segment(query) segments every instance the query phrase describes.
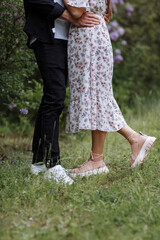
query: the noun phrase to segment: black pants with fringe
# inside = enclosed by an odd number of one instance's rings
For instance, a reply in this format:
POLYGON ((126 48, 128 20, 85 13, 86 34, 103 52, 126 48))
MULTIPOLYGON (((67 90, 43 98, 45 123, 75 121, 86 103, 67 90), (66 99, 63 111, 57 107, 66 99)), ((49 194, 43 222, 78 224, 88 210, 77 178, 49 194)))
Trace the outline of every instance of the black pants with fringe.
POLYGON ((37 41, 35 42, 33 47, 37 62, 43 81, 43 94, 40 106, 38 112, 35 127, 32 146, 33 158, 32 164, 41 162, 45 163, 47 167, 52 167, 60 163, 59 137, 59 117, 64 107, 64 103, 66 92, 67 66, 67 41, 58 39, 54 39, 53 44, 48 44, 37 41))

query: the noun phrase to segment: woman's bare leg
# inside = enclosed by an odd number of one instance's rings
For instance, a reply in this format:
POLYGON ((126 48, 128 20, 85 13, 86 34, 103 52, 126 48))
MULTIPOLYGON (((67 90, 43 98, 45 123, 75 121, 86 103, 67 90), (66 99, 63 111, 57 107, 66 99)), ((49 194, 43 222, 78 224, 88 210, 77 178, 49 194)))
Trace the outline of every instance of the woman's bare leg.
MULTIPOLYGON (((89 160, 85 162, 81 165, 81 167, 73 169, 71 172, 71 173, 76 174, 82 173, 90 171, 97 169, 106 167, 106 166, 104 161, 103 160, 103 150, 106 134, 107 133, 102 131, 96 130, 91 132, 92 136, 92 145, 91 154, 89 160)), ((108 171, 108 169, 106 168, 106 174, 108 171)))
MULTIPOLYGON (((91 148, 93 157, 93 160, 95 155, 95 157, 98 156, 98 154, 101 155, 103 154, 103 150, 106 134, 107 133, 102 131, 96 130, 91 132, 92 136, 92 150, 91 148)), ((103 156, 99 156, 98 158, 95 158, 95 161, 102 160, 103 158, 103 156)))
MULTIPOLYGON (((139 153, 139 152, 147 137, 141 135, 135 131, 127 125, 126 126, 119 130, 118 133, 119 133, 127 139, 131 146, 132 152, 132 159, 130 165, 134 162, 139 153)), ((103 155, 103 150, 106 134, 106 132, 104 132, 96 130, 97 131, 92 131, 92 147, 93 161, 99 161, 103 159, 102 153, 103 155), (97 154, 101 154, 101 155, 98 159, 97 154)))
MULTIPOLYGON (((81 167, 73 169, 71 172, 71 173, 76 174, 83 173, 88 171, 92 171, 92 170, 101 168, 106 167, 106 166, 103 160, 103 150, 106 134, 106 132, 105 132, 97 130, 91 132, 92 136, 92 148, 91 155, 88 161, 84 162, 81 167)), ((147 136, 142 135, 138 133, 131 128, 127 125, 126 126, 122 128, 117 132, 119 133, 127 139, 131 146, 132 152, 132 159, 130 165, 130 166, 133 164, 137 157, 143 145, 147 138, 147 136)), ((155 140, 151 143, 150 144, 152 145, 155 140)), ((106 174, 108 171, 109 170, 106 170, 106 174)), ((149 150, 151 147, 151 146, 149 146, 149 150)))
MULTIPOLYGON (((145 136, 141 135, 135 131, 127 125, 126 126, 119 130, 118 133, 119 133, 127 139, 131 146, 132 152, 132 159, 130 164, 131 166, 137 157, 147 137, 148 136, 145 136)), ((103 159, 102 153, 103 155, 103 150, 106 134, 106 132, 104 132, 96 130, 97 131, 92 131, 92 148, 93 160, 95 161, 99 161, 103 159), (97 159, 97 154, 101 154, 102 155, 98 158, 97 159), (95 160, 94 158, 95 156, 95 160)))

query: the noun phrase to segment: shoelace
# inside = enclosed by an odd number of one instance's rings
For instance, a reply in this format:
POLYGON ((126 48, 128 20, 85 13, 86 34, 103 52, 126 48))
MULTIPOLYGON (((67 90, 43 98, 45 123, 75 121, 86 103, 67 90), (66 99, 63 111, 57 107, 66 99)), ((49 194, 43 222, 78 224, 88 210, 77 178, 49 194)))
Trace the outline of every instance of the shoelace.
MULTIPOLYGON (((131 133, 127 139, 128 140, 132 138, 132 136, 137 132, 133 132, 132 135, 131 133)), ((143 136, 145 136, 147 135, 143 134, 140 130, 139 134, 143 136)))
POLYGON ((91 151, 90 158, 91 160, 96 159, 100 157, 103 157, 103 154, 98 154, 91 151), (93 157, 93 154, 97 156, 95 157, 93 157))

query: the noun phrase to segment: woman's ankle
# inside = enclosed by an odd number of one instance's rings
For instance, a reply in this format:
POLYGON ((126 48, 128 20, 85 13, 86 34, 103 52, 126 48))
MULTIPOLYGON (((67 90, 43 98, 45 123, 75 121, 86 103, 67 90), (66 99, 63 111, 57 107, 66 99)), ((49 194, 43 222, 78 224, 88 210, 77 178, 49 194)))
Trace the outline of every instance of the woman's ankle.
POLYGON ((98 162, 103 160, 103 154, 95 153, 92 151, 91 150, 90 159, 91 160, 95 162, 98 162))
POLYGON ((133 132, 127 139, 131 146, 132 145, 136 143, 138 143, 140 135, 136 132, 133 132))

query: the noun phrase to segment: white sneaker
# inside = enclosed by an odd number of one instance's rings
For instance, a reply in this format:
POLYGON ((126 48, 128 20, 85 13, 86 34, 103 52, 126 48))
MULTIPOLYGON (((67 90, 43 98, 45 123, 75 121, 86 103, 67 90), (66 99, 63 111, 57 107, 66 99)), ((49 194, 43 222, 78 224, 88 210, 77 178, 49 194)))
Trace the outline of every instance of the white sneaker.
POLYGON ((62 183, 71 185, 73 182, 73 181, 66 173, 65 169, 60 165, 56 165, 55 167, 51 168, 47 171, 45 172, 44 177, 46 179, 52 179, 56 181, 58 183, 62 183))
POLYGON ((45 172, 47 169, 45 165, 46 164, 32 164, 30 169, 31 173, 37 175, 42 172, 45 172))

